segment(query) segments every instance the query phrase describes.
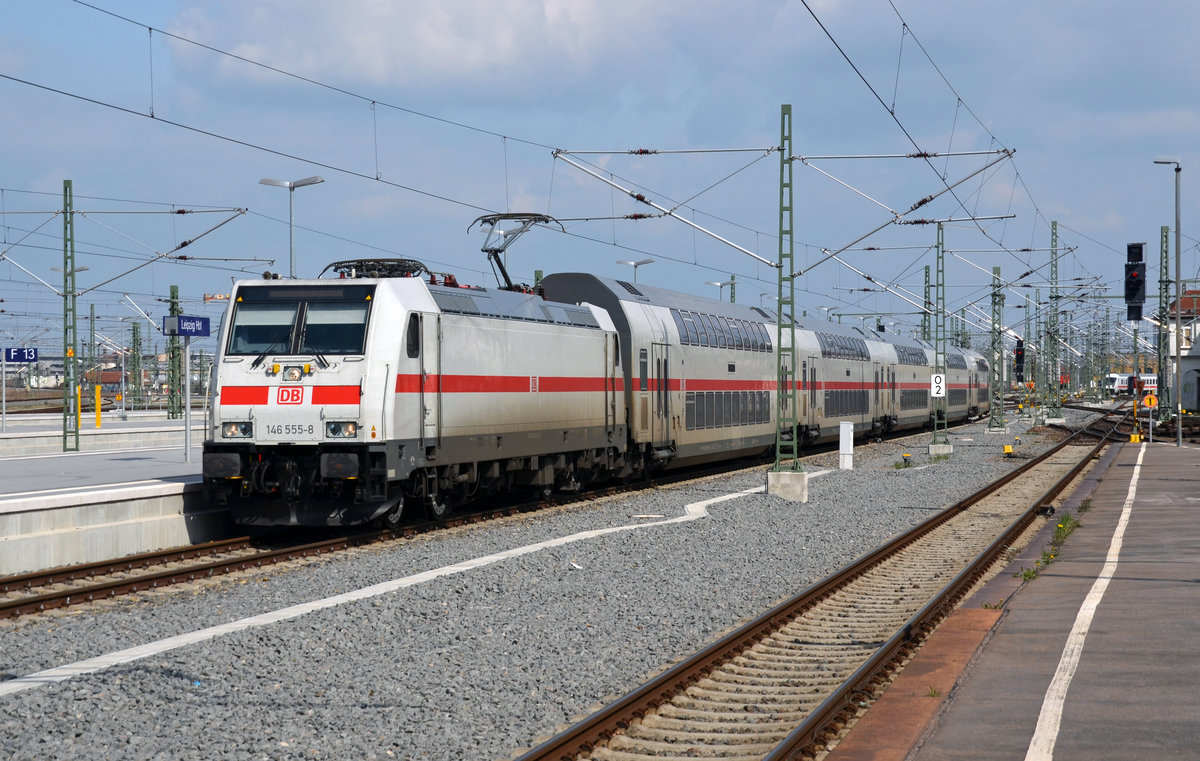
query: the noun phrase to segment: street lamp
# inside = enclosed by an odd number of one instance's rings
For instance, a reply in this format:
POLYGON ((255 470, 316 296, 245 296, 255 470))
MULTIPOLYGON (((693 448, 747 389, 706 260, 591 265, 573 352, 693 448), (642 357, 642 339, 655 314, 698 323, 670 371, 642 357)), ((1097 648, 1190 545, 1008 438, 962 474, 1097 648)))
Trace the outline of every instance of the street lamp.
POLYGON ((1182 342, 1181 326, 1182 292, 1180 210, 1180 177, 1182 169, 1179 157, 1155 157, 1154 164, 1174 165, 1175 179, 1175 268, 1176 272, 1175 285, 1176 294, 1174 323, 1176 344, 1174 392, 1176 412, 1177 447, 1182 447, 1182 395, 1181 372, 1182 342))
POLYGON ((313 176, 304 179, 289 181, 266 178, 260 179, 260 184, 287 188, 289 192, 289 235, 290 265, 289 278, 295 278, 294 224, 294 190, 299 187, 303 187, 324 182, 323 178, 319 176, 313 176))
POLYGON ((716 286, 719 288, 719 300, 723 300, 723 287, 731 285, 735 282, 731 280, 729 281, 706 281, 706 284, 716 286))
POLYGON ((621 260, 617 260, 617 263, 634 267, 634 283, 637 284, 637 269, 641 266, 652 263, 656 260, 650 258, 638 260, 639 261, 621 260))

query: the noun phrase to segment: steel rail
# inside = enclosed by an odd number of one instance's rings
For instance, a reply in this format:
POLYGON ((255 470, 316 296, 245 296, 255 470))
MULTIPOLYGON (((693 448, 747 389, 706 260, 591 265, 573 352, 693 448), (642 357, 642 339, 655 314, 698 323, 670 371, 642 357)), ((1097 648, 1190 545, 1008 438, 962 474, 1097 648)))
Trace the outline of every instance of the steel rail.
MULTIPOLYGON (((562 761, 584 756, 647 715, 754 644, 779 629, 843 587, 849 580, 859 577, 889 557, 1018 478, 1073 443, 1074 434, 1051 449, 870 552, 822 580, 795 597, 780 604, 665 671, 638 688, 518 757, 516 761, 562 761)), ((779 745, 782 749, 766 757, 773 760, 794 756, 798 749, 808 748, 851 704, 850 697, 859 693, 889 665, 902 648, 915 643, 918 636, 926 632, 931 614, 952 609, 952 603, 985 571, 989 561, 1004 550, 1050 498, 1046 493, 1017 521, 978 556, 862 666, 779 745), (985 569, 974 568, 982 562, 985 569)), ((1057 488, 1064 488, 1104 444, 1103 440, 1057 488)))
MULTIPOLYGON (((1063 477, 1047 491, 986 548, 982 551, 884 645, 777 746, 763 761, 782 761, 803 755, 830 733, 828 727, 838 721, 846 719, 855 711, 854 695, 876 692, 870 685, 879 680, 905 648, 925 639, 940 622, 953 611, 960 601, 1045 508, 1076 478, 1109 442, 1105 437, 1063 477)), ((1075 438, 1083 434, 1082 429, 1025 467, 1032 467, 1073 443, 1075 438)), ((968 499, 972 503, 997 490, 990 486, 968 499)), ((956 505, 950 509, 957 513, 969 507, 956 505)), ((1115 431, 1123 418, 1112 426, 1110 433, 1115 431)), ((995 483, 1014 480, 1006 477, 995 483)))
POLYGON ((99 561, 58 567, 8 576, 0 577, 0 592, 10 592, 109 574, 189 559, 202 556, 248 548, 254 540, 248 535, 182 547, 177 547, 126 556, 117 560, 99 561))
MULTIPOLYGON (((150 590, 163 586, 217 576, 250 568, 254 568, 346 548, 364 542, 344 536, 322 541, 264 551, 248 556, 218 560, 206 563, 98 583, 83 587, 49 592, 0 602, 0 618, 13 617, 121 595, 150 590)), ((121 571, 120 562, 114 572, 121 571)))

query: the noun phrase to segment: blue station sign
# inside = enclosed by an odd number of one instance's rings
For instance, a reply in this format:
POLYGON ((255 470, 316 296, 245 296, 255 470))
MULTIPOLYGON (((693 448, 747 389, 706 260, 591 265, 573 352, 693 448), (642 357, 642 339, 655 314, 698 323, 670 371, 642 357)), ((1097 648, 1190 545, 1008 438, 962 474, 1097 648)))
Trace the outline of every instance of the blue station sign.
POLYGON ((163 333, 170 336, 205 337, 210 336, 210 321, 209 317, 181 315, 177 316, 163 316, 163 333))
POLYGON ((5 362, 25 363, 38 361, 38 348, 5 348, 4 353, 5 362))

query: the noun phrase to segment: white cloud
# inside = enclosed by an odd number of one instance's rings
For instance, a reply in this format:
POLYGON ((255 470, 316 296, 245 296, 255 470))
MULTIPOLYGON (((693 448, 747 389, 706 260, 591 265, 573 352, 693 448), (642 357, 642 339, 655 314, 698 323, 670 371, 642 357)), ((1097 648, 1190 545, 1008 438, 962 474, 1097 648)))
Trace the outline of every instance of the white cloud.
MULTIPOLYGON (((453 0, 435 3, 398 3, 387 0, 346 0, 336 3, 265 0, 253 3, 223 0, 219 2, 193 3, 182 12, 170 31, 254 60, 317 79, 416 88, 477 83, 482 87, 510 83, 515 87, 536 89, 541 82, 566 80, 606 59, 621 67, 634 67, 637 56, 651 53, 666 40, 666 31, 680 14, 694 11, 696 6, 596 0, 453 0)), ((197 58, 197 52, 180 49, 180 54, 197 58)))

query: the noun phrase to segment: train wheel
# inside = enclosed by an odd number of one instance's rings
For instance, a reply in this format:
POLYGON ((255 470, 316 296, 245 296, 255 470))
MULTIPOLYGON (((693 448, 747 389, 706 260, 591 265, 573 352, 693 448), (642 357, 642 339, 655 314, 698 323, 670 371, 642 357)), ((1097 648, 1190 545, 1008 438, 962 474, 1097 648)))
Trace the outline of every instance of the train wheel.
POLYGON ((439 523, 443 523, 451 513, 452 509, 450 502, 444 496, 439 493, 435 493, 425 497, 425 503, 427 515, 432 519, 439 523))
POLYGON ((395 502, 381 517, 377 519, 382 528, 390 530, 395 530, 399 528, 402 522, 402 516, 404 504, 404 496, 397 497, 395 502))

